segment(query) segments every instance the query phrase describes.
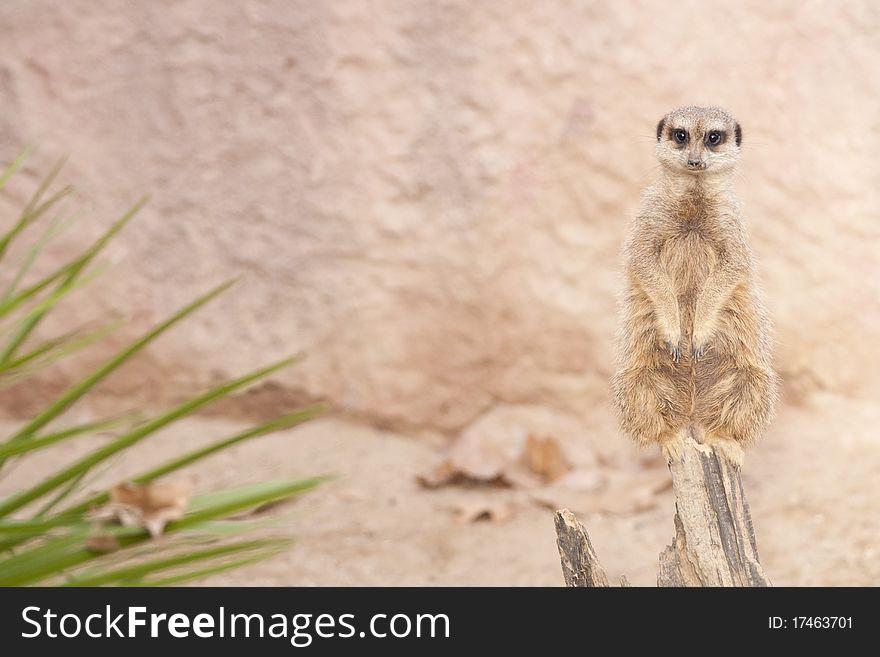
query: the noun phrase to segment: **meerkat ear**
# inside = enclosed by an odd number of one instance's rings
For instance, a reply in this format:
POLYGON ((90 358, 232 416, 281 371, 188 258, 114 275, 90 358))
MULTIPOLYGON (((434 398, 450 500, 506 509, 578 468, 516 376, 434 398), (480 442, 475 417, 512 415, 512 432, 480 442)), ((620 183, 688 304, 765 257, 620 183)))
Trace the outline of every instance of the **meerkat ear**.
POLYGON ((657 125, 656 131, 657 141, 659 142, 661 139, 662 134, 664 126, 665 126, 665 118, 661 119, 657 125))
POLYGON ((740 124, 736 122, 735 127, 735 142, 737 146, 740 146, 742 139, 742 130, 740 124))

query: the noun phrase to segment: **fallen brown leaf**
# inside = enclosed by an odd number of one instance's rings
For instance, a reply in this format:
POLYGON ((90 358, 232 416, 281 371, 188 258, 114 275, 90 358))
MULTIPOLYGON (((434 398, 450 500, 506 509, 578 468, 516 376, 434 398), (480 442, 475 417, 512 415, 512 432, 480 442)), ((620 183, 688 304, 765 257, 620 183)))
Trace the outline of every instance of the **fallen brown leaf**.
POLYGON ((476 436, 463 436, 453 444, 449 451, 447 459, 427 474, 417 476, 417 481, 426 488, 436 488, 447 485, 462 484, 488 484, 498 486, 507 486, 511 484, 505 479, 504 472, 508 463, 501 451, 491 443, 476 436))
POLYGON ((93 552, 103 553, 113 551, 119 548, 119 543, 116 537, 109 535, 100 533, 100 528, 96 532, 89 536, 86 541, 86 549, 93 552))
POLYGON ((513 508, 510 503, 502 501, 478 500, 470 500, 457 504, 454 510, 456 522, 460 524, 467 524, 480 521, 488 521, 494 524, 499 524, 509 519, 513 514, 513 508))
POLYGON ((541 438, 529 435, 518 458, 507 458, 496 445, 478 436, 469 435, 461 438, 450 448, 448 458, 428 473, 417 476, 417 480, 423 487, 431 489, 449 485, 486 484, 501 487, 512 487, 530 489, 558 479, 571 470, 557 441, 551 437, 541 438))
POLYGON ((548 483, 557 479, 569 471, 571 467, 566 460, 559 444, 554 438, 548 436, 541 438, 530 434, 527 438, 524 447, 524 456, 525 462, 529 469, 548 483))
POLYGON ((109 491, 110 501, 90 515, 92 519, 105 522, 116 522, 124 526, 144 527, 153 538, 162 535, 167 524, 182 517, 190 498, 192 486, 189 482, 153 483, 143 485, 127 483, 116 486, 109 491))
POLYGON ((424 488, 436 488, 453 483, 454 479, 459 475, 449 461, 445 461, 426 474, 417 475, 417 480, 424 488))
POLYGON ((467 478, 478 481, 491 481, 501 477, 508 462, 500 448, 495 444, 476 435, 465 435, 455 442, 450 449, 448 462, 453 469, 467 478))

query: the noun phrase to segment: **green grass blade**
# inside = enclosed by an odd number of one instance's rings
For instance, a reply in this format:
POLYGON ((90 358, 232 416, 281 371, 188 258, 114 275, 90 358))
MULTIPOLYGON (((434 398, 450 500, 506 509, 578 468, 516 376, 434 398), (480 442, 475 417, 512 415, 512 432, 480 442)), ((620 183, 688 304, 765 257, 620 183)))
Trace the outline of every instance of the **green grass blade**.
POLYGON ((282 550, 267 550, 256 555, 201 569, 198 569, 172 576, 155 580, 138 582, 137 586, 160 587, 176 586, 185 583, 201 580, 213 575, 237 569, 244 566, 259 562, 276 555, 282 550))
MULTIPOLYGON (((87 274, 74 280, 68 285, 60 284, 49 294, 44 297, 28 309, 26 313, 12 321, 0 329, 0 333, 10 333, 10 324, 17 332, 21 332, 21 325, 34 319, 46 313, 72 293, 86 286, 101 275, 108 267, 102 266, 96 268, 87 274)), ((8 305, 9 313, 0 312, 0 318, 4 317, 12 311, 18 304, 19 297, 15 297, 8 305)))
POLYGON ((150 196, 144 196, 117 221, 83 253, 45 277, 14 297, 0 304, 0 317, 5 317, 22 304, 34 297, 57 281, 75 278, 103 249, 110 240, 124 228, 127 224, 148 201, 150 196))
POLYGON ((56 349, 59 346, 74 337, 75 333, 69 333, 46 341, 36 347, 26 354, 10 362, 0 365, 0 373, 18 370, 35 360, 40 358, 56 349))
MULTIPOLYGON (((69 534, 51 540, 44 544, 25 550, 0 563, 0 586, 34 584, 59 575, 64 570, 75 567, 102 556, 84 548, 86 532, 72 530, 69 534)), ((243 487, 235 490, 203 497, 193 501, 194 510, 179 520, 169 524, 165 529, 166 536, 188 529, 206 522, 290 498, 316 486, 328 478, 320 477, 304 480, 272 482, 243 487)), ((150 540, 147 532, 134 528, 105 528, 104 531, 116 536, 122 549, 130 548, 150 540)))
POLYGON ((2 518, 0 521, 0 536, 4 537, 15 536, 23 536, 29 538, 45 536, 48 531, 63 526, 74 527, 78 524, 84 529, 88 527, 87 523, 65 518, 31 519, 24 519, 2 518))
POLYGON ((17 349, 27 338, 43 317, 55 306, 67 297, 90 283, 103 273, 104 268, 99 268, 80 278, 72 281, 68 284, 59 285, 51 294, 37 303, 22 317, 14 321, 11 326, 7 325, 0 331, 5 333, 11 330, 13 334, 0 354, 0 365, 5 366, 13 357, 17 349))
POLYGON ((52 185, 68 160, 68 156, 62 156, 55 164, 40 184, 23 210, 22 215, 27 215, 31 213, 40 201, 45 193, 52 185))
POLYGON ((51 510, 55 508, 77 490, 89 473, 89 471, 84 471, 65 485, 60 491, 45 504, 34 514, 34 518, 40 518, 46 516, 51 510))
POLYGON ((62 211, 49 226, 40 238, 28 251, 16 275, 7 287, 0 299, 0 306, 4 306, 12 297, 44 248, 51 240, 70 225, 73 221, 63 222, 63 208, 62 211))
POLYGON ((34 149, 32 146, 26 146, 18 156, 0 175, 0 190, 2 190, 9 181, 21 168, 34 149))
POLYGON ((11 371, 14 374, 27 367, 35 367, 42 368, 62 358, 91 345, 105 338, 120 328, 124 323, 123 318, 117 318, 112 321, 87 331, 84 327, 66 334, 45 341, 26 353, 12 360, 0 365, 0 376, 11 371))
MULTIPOLYGON (((28 520, 8 519, 9 523, 38 523, 42 528, 41 534, 36 536, 28 534, 26 525, 18 527, 14 524, 4 527, 4 520, 0 520, 0 553, 10 550, 34 538, 38 538, 49 530, 74 524, 83 520, 79 517, 62 514, 57 514, 49 518, 45 517, 53 508, 76 490, 85 486, 88 482, 101 476, 112 466, 112 462, 108 460, 101 468, 97 468, 73 480, 28 520)), ((213 526, 207 526, 202 529, 201 525, 196 531, 203 531, 207 536, 219 535, 221 530, 213 526)), ((253 521, 256 529, 257 521, 253 521)), ((223 523, 212 523, 218 525, 223 523)))
POLYGON ((80 436, 108 431, 133 422, 137 416, 133 414, 127 414, 107 419, 75 426, 56 432, 37 437, 27 441, 22 441, 0 445, 0 458, 4 459, 48 447, 64 440, 80 436))
POLYGON ((282 545, 289 545, 289 541, 274 539, 261 539, 227 544, 151 560, 136 564, 83 577, 74 577, 63 585, 68 586, 101 586, 109 584, 118 584, 131 581, 139 581, 154 574, 206 561, 243 553, 259 551, 271 551, 276 554, 282 545))
POLYGON ((76 352, 87 348, 104 339, 116 331, 124 324, 123 320, 119 319, 114 321, 89 332, 70 335, 48 341, 12 361, 0 366, 0 390, 16 384, 31 377, 60 360, 76 352))
POLYGON ((88 527, 76 527, 61 536, 44 541, 37 546, 26 549, 0 562, 0 586, 15 586, 37 581, 47 575, 77 563, 82 557, 82 552, 90 553, 83 549, 89 531, 88 527))
POLYGON ((112 238, 122 230, 149 200, 149 196, 145 196, 140 199, 100 237, 83 253, 12 298, 0 303, 0 317, 6 316, 23 303, 34 297, 42 291, 57 281, 62 280, 66 281, 76 277, 103 249, 112 238))
MULTIPOLYGON (((86 286, 98 277, 107 267, 100 267, 90 272, 69 285, 58 285, 51 293, 40 299, 33 305, 20 318, 16 318, 11 324, 16 327, 25 322, 52 309, 56 305, 67 296, 73 292, 86 286)), ((8 325, 1 330, 4 332, 9 332, 8 325)))
MULTIPOLYGON (((214 388, 195 398, 179 405, 167 413, 148 422, 89 454, 73 464, 40 481, 29 489, 17 493, 0 503, 0 517, 15 511, 59 487, 115 454, 130 447, 159 429, 228 394, 255 381, 265 377, 291 364, 295 360, 290 358, 214 388)), ((83 504, 88 508, 88 501, 83 504)))
POLYGON ((156 326, 82 380, 69 388, 58 398, 17 432, 8 442, 12 442, 30 437, 65 411, 99 382, 160 335, 177 323, 228 289, 236 281, 233 279, 217 287, 177 312, 168 319, 156 326))
POLYGON ((141 484, 149 482, 203 459, 210 455, 228 448, 234 445, 248 440, 292 427, 315 417, 324 411, 325 407, 317 405, 293 413, 260 425, 226 439, 211 444, 201 449, 193 451, 134 478, 132 482, 141 484))
POLYGON ((23 216, 25 222, 25 226, 29 225, 44 215, 49 210, 55 206, 58 202, 71 195, 76 189, 71 185, 67 185, 55 193, 37 207, 26 210, 23 216))
POLYGON ((150 200, 150 195, 144 195, 121 217, 113 223, 107 231, 85 252, 70 265, 70 270, 68 275, 74 277, 92 261, 117 234, 125 227, 150 200))
POLYGON ((64 164, 65 159, 61 159, 40 185, 20 216, 17 222, 0 240, 0 260, 4 256, 7 249, 14 239, 32 223, 64 197, 70 194, 73 190, 73 186, 67 186, 54 194, 44 203, 37 205, 45 192, 54 181, 64 164))
POLYGON ((266 482, 224 491, 196 498, 191 504, 190 511, 185 517, 168 525, 168 531, 176 531, 203 522, 233 515, 240 512, 283 500, 311 489, 331 478, 327 476, 299 480, 266 482))
POLYGON ((240 519, 228 520, 223 519, 207 521, 193 525, 187 528, 187 536, 197 541, 210 537, 213 541, 220 537, 226 537, 240 534, 245 531, 277 529, 279 522, 274 518, 258 518, 245 520, 240 519))
MULTIPOLYGON (((112 225, 110 230, 102 236, 70 270, 58 288, 59 293, 65 293, 74 286, 80 273, 104 247, 137 213, 148 200, 146 196, 140 199, 123 217, 112 225)), ((0 356, 0 363, 4 363, 10 359, 18 348, 36 327, 48 311, 48 308, 41 312, 33 315, 26 321, 22 323, 19 330, 0 356)))
POLYGON ((72 480, 61 490, 32 517, 35 519, 47 516, 51 510, 63 502, 71 495, 84 487, 91 482, 99 479, 113 468, 118 459, 110 459, 104 463, 98 468, 94 468, 72 480))
POLYGON ((72 268, 78 263, 81 258, 77 259, 63 266, 13 297, 0 303, 0 318, 8 316, 21 305, 34 298, 44 290, 63 277, 67 275, 72 268))
MULTIPOLYGON (((220 447, 215 443, 168 462, 152 470, 132 478, 132 482, 142 484, 156 479, 177 470, 225 447, 269 432, 281 430, 289 421, 291 427, 308 418, 300 419, 296 413, 266 424, 223 441, 224 447, 220 447), (271 429, 267 425, 278 424, 271 429)), ((104 492, 92 496, 76 504, 59 512, 59 517, 69 517, 84 513, 90 509, 106 503, 109 499, 108 493, 104 492)), ((283 367, 297 361, 296 357, 272 367, 273 369, 283 367)), ((319 411, 319 407, 313 407, 316 415, 319 411)), ((313 409, 304 409, 303 414, 313 409)))

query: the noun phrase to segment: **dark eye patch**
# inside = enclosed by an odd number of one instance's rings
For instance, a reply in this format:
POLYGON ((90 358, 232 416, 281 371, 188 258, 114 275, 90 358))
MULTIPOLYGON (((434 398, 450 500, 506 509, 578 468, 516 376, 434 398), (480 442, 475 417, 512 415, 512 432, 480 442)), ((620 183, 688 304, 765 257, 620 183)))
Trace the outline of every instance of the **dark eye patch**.
POLYGON ((685 144, 689 141, 689 136, 687 130, 682 129, 671 128, 669 134, 670 138, 676 145, 681 146, 685 144))
POLYGON ((707 133, 704 140, 705 144, 710 147, 716 147, 725 143, 727 139, 727 132, 722 130, 712 130, 707 133))

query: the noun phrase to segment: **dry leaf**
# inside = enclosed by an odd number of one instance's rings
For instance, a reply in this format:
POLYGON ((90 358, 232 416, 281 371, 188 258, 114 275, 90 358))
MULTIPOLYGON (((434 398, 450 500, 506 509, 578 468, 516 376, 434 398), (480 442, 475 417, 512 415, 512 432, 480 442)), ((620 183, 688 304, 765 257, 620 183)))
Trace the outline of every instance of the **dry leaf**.
POLYGON ((507 458, 497 445, 475 434, 463 436, 451 447, 448 458, 429 473, 417 476, 418 481, 424 488, 436 488, 447 485, 462 484, 489 484, 497 486, 530 489, 555 480, 571 470, 555 438, 537 438, 529 434, 519 458, 507 458))
POLYGON ((494 524, 499 524, 509 519, 513 514, 513 508, 510 503, 502 501, 478 500, 470 500, 457 504, 454 510, 456 523, 467 524, 480 521, 488 521, 494 524))
POLYGON ((487 440, 481 439, 476 435, 464 435, 452 445, 449 454, 449 462, 452 468, 466 477, 478 481, 491 481, 501 477, 508 462, 504 455, 498 446, 487 440))
POLYGON ((530 434, 525 441, 524 454, 525 461, 530 470, 547 482, 551 482, 559 478, 571 469, 565 458, 561 448, 556 440, 551 437, 540 438, 530 434))
POLYGON ((504 479, 504 471, 508 464, 502 453, 492 444, 472 436, 466 436, 459 439, 451 448, 447 459, 428 473, 417 477, 418 483, 427 488, 436 488, 447 485, 458 484, 489 484, 506 487, 510 483, 504 479))
POLYGON ((449 461, 445 461, 434 468, 431 472, 417 476, 417 480, 424 488, 436 488, 453 483, 455 479, 461 473, 457 473, 449 461))
POLYGON ((93 552, 104 553, 113 551, 119 548, 119 543, 116 537, 111 535, 95 533, 86 538, 86 549, 93 552))
POLYGON ((93 513, 91 517, 99 521, 116 522, 124 526, 144 527, 153 538, 161 535, 168 523, 183 517, 191 495, 192 485, 188 482, 171 482, 169 483, 151 483, 142 485, 126 483, 118 485, 109 491, 110 502, 93 513))

